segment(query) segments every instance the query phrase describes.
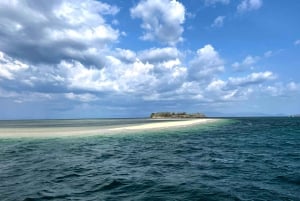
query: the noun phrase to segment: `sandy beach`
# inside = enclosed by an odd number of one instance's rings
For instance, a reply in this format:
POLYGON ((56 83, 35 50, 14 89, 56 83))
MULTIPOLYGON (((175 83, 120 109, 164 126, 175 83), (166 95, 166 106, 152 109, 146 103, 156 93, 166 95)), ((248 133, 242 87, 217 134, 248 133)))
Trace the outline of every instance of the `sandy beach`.
POLYGON ((138 124, 124 125, 109 127, 102 126, 100 127, 57 127, 35 128, 0 128, 0 138, 24 138, 28 137, 39 138, 56 138, 63 137, 82 136, 105 135, 111 135, 116 134, 149 130, 175 128, 185 127, 198 124, 203 124, 212 123, 218 121, 218 119, 197 119, 171 120, 172 119, 161 122, 156 120, 151 121, 148 123, 138 124))
POLYGON ((156 129, 160 129, 174 127, 184 127, 196 124, 200 124, 211 123, 217 121, 216 119, 193 119, 189 120, 179 120, 177 121, 171 120, 167 122, 155 122, 147 124, 139 125, 134 125, 110 129, 111 131, 124 130, 141 130, 156 129))

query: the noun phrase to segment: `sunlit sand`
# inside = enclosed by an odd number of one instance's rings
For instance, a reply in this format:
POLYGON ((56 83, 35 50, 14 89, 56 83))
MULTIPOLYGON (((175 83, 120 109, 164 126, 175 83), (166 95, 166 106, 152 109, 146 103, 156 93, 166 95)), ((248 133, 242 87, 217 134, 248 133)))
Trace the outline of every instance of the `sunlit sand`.
POLYGON ((176 120, 167 120, 162 122, 160 121, 154 120, 149 123, 138 124, 126 125, 122 125, 110 127, 109 126, 89 127, 58 127, 36 128, 0 128, 0 138, 24 138, 28 137, 39 138, 56 138, 63 137, 82 136, 105 135, 109 135, 125 133, 137 131, 159 130, 161 129, 176 128, 185 127, 193 125, 200 124, 212 123, 218 121, 217 119, 188 119, 180 120, 182 119, 176 120))
POLYGON ((109 129, 113 131, 122 130, 141 130, 156 129, 160 129, 174 127, 183 127, 192 125, 197 124, 202 124, 209 123, 217 121, 217 119, 194 119, 190 120, 184 120, 174 121, 160 122, 156 122, 147 124, 137 125, 127 126, 115 128, 109 129))

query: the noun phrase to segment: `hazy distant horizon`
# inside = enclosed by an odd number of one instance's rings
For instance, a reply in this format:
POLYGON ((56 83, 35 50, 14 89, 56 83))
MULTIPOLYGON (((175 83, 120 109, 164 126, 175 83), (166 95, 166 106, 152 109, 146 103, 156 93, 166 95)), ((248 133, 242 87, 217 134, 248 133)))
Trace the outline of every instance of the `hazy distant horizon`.
MULTIPOLYGON (((150 119, 150 116, 106 116, 104 117, 73 117, 67 118, 69 117, 63 118, 54 118, 56 117, 50 118, 30 118, 26 117, 22 118, 10 118, 4 119, 6 118, 0 119, 0 121, 7 121, 13 120, 11 121, 16 121, 39 120, 75 120, 104 119, 150 119)), ((297 117, 300 115, 296 114, 246 114, 242 115, 232 114, 224 115, 218 114, 220 115, 208 115, 204 118, 257 118, 280 117, 297 117)))

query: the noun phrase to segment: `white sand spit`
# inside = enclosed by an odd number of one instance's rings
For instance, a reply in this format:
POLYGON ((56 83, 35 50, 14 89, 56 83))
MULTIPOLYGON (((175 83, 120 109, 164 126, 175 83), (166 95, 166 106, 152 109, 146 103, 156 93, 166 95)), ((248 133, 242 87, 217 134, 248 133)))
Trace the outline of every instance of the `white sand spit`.
POLYGON ((106 135, 119 134, 125 132, 141 131, 155 129, 162 129, 176 127, 183 127, 190 126, 196 124, 202 124, 211 123, 219 120, 215 119, 171 119, 170 120, 160 121, 154 120, 149 123, 138 124, 128 125, 122 125, 111 127, 100 126, 98 127, 57 127, 35 128, 0 128, 0 138, 27 138, 25 137, 34 138, 57 138, 62 137, 83 136, 106 135))
POLYGON ((124 127, 113 128, 109 129, 112 131, 123 130, 140 130, 157 129, 175 127, 183 127, 192 125, 197 124, 211 123, 212 122, 217 121, 217 119, 192 119, 190 120, 183 120, 173 121, 161 122, 157 122, 139 125, 126 126, 124 127))

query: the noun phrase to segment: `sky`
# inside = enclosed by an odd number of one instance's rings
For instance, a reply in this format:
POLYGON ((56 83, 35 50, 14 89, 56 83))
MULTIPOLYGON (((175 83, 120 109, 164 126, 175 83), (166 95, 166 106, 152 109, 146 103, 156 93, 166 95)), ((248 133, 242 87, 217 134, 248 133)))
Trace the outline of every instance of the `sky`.
POLYGON ((152 112, 166 111, 183 112, 202 112, 209 116, 247 116, 300 114, 300 0, 294 0, 134 0, 0 0, 0 119, 96 118, 121 117, 147 117, 152 112))

